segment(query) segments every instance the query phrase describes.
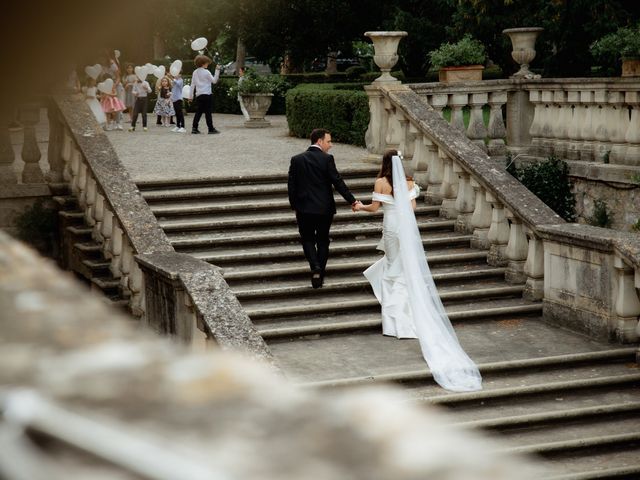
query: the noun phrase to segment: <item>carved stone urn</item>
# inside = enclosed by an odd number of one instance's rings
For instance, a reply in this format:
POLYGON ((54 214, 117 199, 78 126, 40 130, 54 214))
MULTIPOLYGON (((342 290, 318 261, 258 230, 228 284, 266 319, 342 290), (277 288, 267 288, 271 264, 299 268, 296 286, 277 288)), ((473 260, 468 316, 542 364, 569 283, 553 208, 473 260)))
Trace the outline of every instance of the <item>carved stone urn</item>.
POLYGON ((274 95, 271 93, 251 93, 249 94, 241 94, 244 105, 249 115, 249 119, 243 123, 246 128, 263 128, 268 127, 272 124, 264 118, 271 104, 274 95))
POLYGON ((520 66, 520 70, 511 76, 517 78, 535 78, 536 76, 529 69, 530 64, 536 56, 535 43, 538 36, 544 29, 540 27, 525 27, 521 28, 504 29, 502 33, 509 36, 511 40, 513 49, 512 52, 512 57, 520 66))
POLYGON ((383 74, 375 80, 374 83, 399 83, 399 81, 390 75, 390 71, 396 64, 399 58, 397 52, 398 46, 401 39, 409 34, 404 31, 381 31, 377 32, 366 32, 365 36, 371 38, 374 46, 374 61, 383 74))

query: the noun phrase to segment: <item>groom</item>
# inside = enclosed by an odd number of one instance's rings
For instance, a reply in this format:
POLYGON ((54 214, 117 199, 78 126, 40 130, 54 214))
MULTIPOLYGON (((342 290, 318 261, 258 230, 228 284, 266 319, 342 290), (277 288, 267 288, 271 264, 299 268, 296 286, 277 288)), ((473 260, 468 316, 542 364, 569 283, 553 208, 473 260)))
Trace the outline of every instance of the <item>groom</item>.
POLYGON ((312 272, 311 281, 313 288, 322 287, 329 253, 329 232, 336 209, 333 193, 333 186, 353 208, 359 204, 346 186, 336 168, 334 158, 328 152, 332 146, 331 133, 324 129, 314 129, 311 133, 311 145, 307 151, 292 157, 288 177, 288 192, 290 205, 295 212, 303 250, 312 272))

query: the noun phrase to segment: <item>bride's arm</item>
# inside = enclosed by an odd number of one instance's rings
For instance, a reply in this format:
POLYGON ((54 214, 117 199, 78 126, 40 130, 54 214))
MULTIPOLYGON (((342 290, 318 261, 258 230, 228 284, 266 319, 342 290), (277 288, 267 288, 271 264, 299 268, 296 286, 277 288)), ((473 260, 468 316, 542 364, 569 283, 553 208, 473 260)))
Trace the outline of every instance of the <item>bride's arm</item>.
MULTIPOLYGON (((414 210, 414 212, 417 207, 416 197, 411 200, 412 208, 414 210)), ((413 181, 409 181, 408 184, 408 188, 410 191, 415 187, 415 183, 413 181)))
MULTIPOLYGON (((356 211, 366 211, 371 213, 376 212, 380 208, 381 202, 377 201, 372 201, 369 205, 363 204, 356 206, 356 211)), ((379 193, 383 193, 382 188, 382 183, 378 179, 375 183, 374 188, 374 192, 379 193)))

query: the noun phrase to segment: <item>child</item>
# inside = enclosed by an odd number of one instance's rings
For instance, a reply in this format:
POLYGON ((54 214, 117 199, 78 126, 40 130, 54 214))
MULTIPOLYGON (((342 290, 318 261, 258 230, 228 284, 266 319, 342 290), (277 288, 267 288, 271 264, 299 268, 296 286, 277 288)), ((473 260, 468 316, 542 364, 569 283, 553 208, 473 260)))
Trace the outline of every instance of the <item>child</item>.
POLYGON ((123 130, 121 122, 115 122, 118 116, 117 114, 125 109, 124 105, 118 98, 116 88, 116 84, 114 83, 111 93, 102 93, 100 102, 102 109, 106 115, 107 119, 107 122, 105 130, 114 130, 112 129, 123 130))
POLYGON ((162 117, 162 125, 168 128, 171 116, 175 115, 174 109, 171 98, 172 94, 172 89, 171 80, 166 76, 161 79, 159 87, 157 90, 157 99, 154 112, 162 117))
POLYGON ((148 99, 148 94, 151 93, 151 87, 147 81, 140 81, 140 79, 136 77, 136 81, 132 88, 132 92, 135 98, 132 120, 129 130, 131 132, 135 131, 138 114, 142 114, 143 131, 147 131, 147 121, 148 99))
POLYGON ((191 93, 192 97, 195 89, 195 97, 197 106, 197 110, 193 120, 192 129, 192 134, 199 134, 198 126, 200 118, 204 114, 209 134, 216 134, 221 133, 213 127, 212 116, 212 85, 218 82, 220 74, 220 65, 216 66, 214 75, 207 69, 213 60, 204 55, 197 55, 194 61, 197 68, 193 73, 192 78, 192 88, 191 93))
MULTIPOLYGON (((239 92, 237 97, 241 111, 244 117, 247 122, 250 118, 249 114, 247 111, 243 101, 242 97, 239 92)), ((244 67, 240 67, 238 71, 238 88, 242 84, 245 79, 244 74, 245 76, 245 69, 244 67)))
POLYGON ((171 94, 171 99, 175 113, 176 121, 176 126, 172 130, 172 132, 186 133, 183 110, 182 90, 184 85, 184 83, 179 72, 173 79, 173 84, 171 94))
POLYGON ((130 122, 133 116, 133 109, 135 102, 135 98, 133 94, 133 87, 136 82, 137 78, 134 72, 134 65, 129 62, 126 66, 126 73, 124 79, 125 98, 124 103, 129 115, 130 122))
POLYGON ((107 120, 104 112, 101 107, 101 106, 96 97, 97 93, 96 83, 95 79, 89 77, 87 80, 87 87, 83 88, 85 96, 85 100, 90 109, 95 117, 97 122, 102 126, 106 123, 107 120))

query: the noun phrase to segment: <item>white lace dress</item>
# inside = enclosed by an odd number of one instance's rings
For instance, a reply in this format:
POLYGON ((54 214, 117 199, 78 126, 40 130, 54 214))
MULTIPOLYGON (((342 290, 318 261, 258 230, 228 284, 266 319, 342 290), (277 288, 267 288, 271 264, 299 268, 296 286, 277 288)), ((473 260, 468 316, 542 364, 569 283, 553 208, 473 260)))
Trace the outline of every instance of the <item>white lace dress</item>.
MULTIPOLYGON (((366 269, 363 273, 371 285, 374 293, 381 306, 382 312, 382 330, 384 335, 393 336, 400 338, 418 338, 413 319, 406 282, 403 272, 403 267, 399 252, 400 245, 398 235, 398 217, 395 213, 395 204, 393 196, 374 192, 371 200, 381 202, 384 213, 383 228, 383 237, 377 248, 385 252, 385 256, 366 269)), ((415 199, 419 194, 419 188, 417 185, 409 191, 409 200, 415 199)))

